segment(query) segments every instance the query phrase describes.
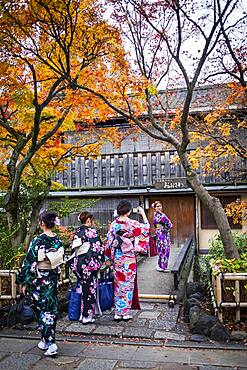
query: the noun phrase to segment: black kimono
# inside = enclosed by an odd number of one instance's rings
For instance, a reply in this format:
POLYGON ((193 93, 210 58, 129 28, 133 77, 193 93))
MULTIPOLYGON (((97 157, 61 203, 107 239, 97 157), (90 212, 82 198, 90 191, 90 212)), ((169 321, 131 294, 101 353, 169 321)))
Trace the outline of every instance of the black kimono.
POLYGON ((74 257, 70 263, 70 266, 75 274, 78 280, 79 285, 78 289, 81 290, 82 295, 81 304, 81 308, 80 321, 84 318, 93 318, 95 308, 97 288, 97 273, 104 259, 104 246, 101 241, 96 230, 93 228, 82 225, 76 231, 75 236, 81 238, 83 244, 89 242, 90 246, 87 253, 76 255, 76 251, 74 257))

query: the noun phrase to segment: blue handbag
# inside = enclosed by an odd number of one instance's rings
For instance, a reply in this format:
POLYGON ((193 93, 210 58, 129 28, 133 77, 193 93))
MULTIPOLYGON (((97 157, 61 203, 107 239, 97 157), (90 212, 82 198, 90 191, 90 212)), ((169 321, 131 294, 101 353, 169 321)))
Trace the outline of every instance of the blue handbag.
POLYGON ((82 293, 79 292, 79 290, 81 291, 80 283, 79 285, 78 281, 72 289, 70 294, 68 312, 68 316, 70 321, 78 321, 80 316, 81 304, 81 299, 82 293))
POLYGON ((99 279, 98 280, 99 303, 101 311, 103 312, 110 309, 114 306, 114 280, 113 276, 108 273, 109 274, 105 273, 101 274, 99 279))

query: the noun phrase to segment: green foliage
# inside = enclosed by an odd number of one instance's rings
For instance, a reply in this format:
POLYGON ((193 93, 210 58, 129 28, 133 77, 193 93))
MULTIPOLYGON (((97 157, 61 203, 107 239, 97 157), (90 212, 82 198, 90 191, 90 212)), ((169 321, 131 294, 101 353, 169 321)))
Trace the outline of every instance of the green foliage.
POLYGON ((199 281, 206 287, 207 287, 210 280, 210 269, 207 261, 205 256, 203 255, 196 255, 194 258, 194 281, 199 281))
POLYGON ((210 243, 210 248, 208 256, 205 258, 209 266, 217 265, 219 269, 216 274, 220 272, 230 272, 237 273, 242 272, 247 273, 247 233, 239 234, 241 233, 234 233, 233 235, 234 241, 240 254, 240 258, 228 259, 225 256, 222 242, 220 236, 214 236, 210 243))
POLYGON ((241 272, 243 273, 247 273, 247 253, 242 253, 241 255, 240 253, 240 258, 230 259, 222 258, 214 259, 212 262, 213 265, 217 265, 219 267, 219 271, 216 274, 219 272, 239 273, 241 272))
POLYGON ((11 247, 10 235, 9 232, 5 215, 1 213, 0 220, 0 236, 1 234, 0 243, 0 268, 3 269, 15 269, 19 268, 20 260, 25 254, 23 245, 19 245, 14 247, 11 247))
MULTIPOLYGON (((210 247, 209 252, 207 257, 209 260, 219 258, 226 257, 222 241, 220 235, 216 235, 209 241, 210 247)), ((233 238, 236 246, 240 254, 245 253, 247 252, 247 234, 246 232, 241 234, 239 233, 233 233, 233 238)))
POLYGON ((56 211, 59 215, 60 218, 63 218, 71 214, 71 213, 80 212, 89 208, 93 207, 100 199, 100 198, 95 199, 89 198, 85 199, 72 199, 68 197, 65 197, 62 201, 58 201, 50 202, 48 205, 48 209, 56 211))

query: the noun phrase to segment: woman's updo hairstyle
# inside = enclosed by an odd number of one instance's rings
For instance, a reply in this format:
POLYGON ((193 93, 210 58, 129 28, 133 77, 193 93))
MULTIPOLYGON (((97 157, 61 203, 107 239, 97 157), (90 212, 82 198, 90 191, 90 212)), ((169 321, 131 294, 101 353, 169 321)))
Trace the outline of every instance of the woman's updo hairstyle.
POLYGON ((83 224, 85 224, 87 219, 89 218, 92 221, 94 218, 92 213, 91 215, 91 213, 87 211, 84 211, 80 213, 78 217, 78 220, 83 224))
POLYGON ((131 203, 129 202, 131 201, 125 200, 121 200, 118 205, 117 208, 117 213, 119 216, 124 215, 130 211, 131 211, 132 207, 131 203))
POLYGON ((58 214, 54 211, 44 211, 40 213, 39 217, 39 221, 44 223, 46 227, 50 229, 54 227, 56 224, 58 218, 58 214))
POLYGON ((157 200, 153 203, 152 203, 151 207, 154 208, 156 208, 157 205, 162 205, 160 201, 157 200))

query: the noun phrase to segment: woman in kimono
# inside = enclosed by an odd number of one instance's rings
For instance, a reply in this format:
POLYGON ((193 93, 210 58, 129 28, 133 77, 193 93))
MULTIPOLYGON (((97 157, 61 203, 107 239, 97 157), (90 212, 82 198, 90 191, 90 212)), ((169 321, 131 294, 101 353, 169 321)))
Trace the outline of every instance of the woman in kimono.
POLYGON ((154 209, 154 214, 153 223, 155 228, 156 240, 156 245, 158 256, 158 260, 156 270, 162 272, 170 272, 167 268, 169 259, 171 242, 170 237, 170 230, 173 226, 170 220, 162 211, 162 205, 159 201, 155 201, 152 206, 154 209))
POLYGON ((84 324, 89 324, 95 321, 94 317, 97 288, 97 273, 104 259, 104 246, 94 226, 94 219, 92 214, 86 211, 85 212, 81 212, 78 218, 82 224, 75 232, 72 248, 75 244, 74 250, 76 250, 70 259, 70 265, 78 280, 79 286, 77 291, 82 293, 81 306, 81 311, 79 320, 84 324))
POLYGON ((134 286, 137 269, 136 256, 135 254, 137 250, 146 253, 148 246, 150 226, 144 211, 141 207, 138 207, 138 213, 143 217, 143 223, 130 219, 129 217, 131 213, 132 209, 131 203, 126 200, 121 200, 117 207, 117 212, 118 216, 112 223, 108 232, 107 238, 111 249, 111 257, 113 262, 114 276, 114 303, 115 313, 114 320, 130 320, 132 317, 130 313, 134 290, 134 286))
POLYGON ((38 348, 42 350, 46 350, 45 355, 52 356, 57 353, 58 348, 55 342, 55 330, 58 311, 58 303, 57 292, 59 267, 54 267, 54 265, 63 263, 63 256, 64 252, 61 240, 57 236, 52 230, 54 226, 59 224, 57 213, 52 211, 43 211, 39 217, 39 226, 44 232, 34 238, 29 247, 20 272, 17 277, 17 281, 22 287, 22 292, 25 296, 27 289, 33 299, 35 312, 40 329, 41 336, 41 340, 38 344, 38 348))

